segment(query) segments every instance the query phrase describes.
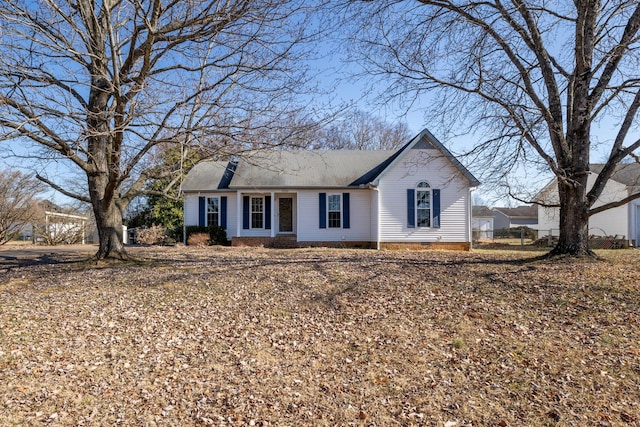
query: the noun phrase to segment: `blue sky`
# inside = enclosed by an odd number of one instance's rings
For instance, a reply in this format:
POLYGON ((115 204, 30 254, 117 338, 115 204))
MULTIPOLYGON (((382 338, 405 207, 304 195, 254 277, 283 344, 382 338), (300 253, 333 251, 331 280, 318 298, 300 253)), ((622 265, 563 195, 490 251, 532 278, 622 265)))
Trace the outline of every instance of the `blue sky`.
MULTIPOLYGON (((371 82, 365 77, 353 77, 354 71, 354 64, 346 64, 342 55, 327 44, 329 49, 322 58, 312 63, 312 73, 316 74, 317 81, 321 89, 328 90, 328 94, 321 98, 315 98, 314 101, 322 105, 326 104, 333 107, 345 104, 353 104, 359 109, 370 113, 390 123, 399 121, 407 123, 412 134, 417 134, 426 127, 433 129, 422 110, 428 101, 426 96, 421 97, 411 108, 399 105, 393 100, 386 102, 382 105, 379 95, 380 87, 370 92, 371 82)), ((16 167, 22 169, 26 172, 32 172, 32 163, 28 159, 12 157, 5 149, 9 146, 16 153, 22 155, 28 154, 25 148, 18 142, 12 142, 10 145, 0 146, 0 165, 7 167, 16 167)), ((445 139, 436 133, 435 135, 456 155, 472 147, 471 137, 461 137, 454 141, 445 139)), ((47 162, 46 172, 50 177, 57 178, 69 174, 62 163, 52 160, 47 162)), ((58 204, 70 204, 72 200, 53 190, 47 190, 44 196, 58 204)), ((472 171, 474 165, 468 165, 472 171)), ((505 205, 506 201, 497 204, 505 205)))
MULTIPOLYGON (((436 122, 441 118, 427 118, 423 109, 432 101, 428 95, 423 95, 412 106, 401 106, 394 100, 381 100, 379 95, 384 89, 382 82, 373 86, 372 92, 368 91, 372 85, 367 77, 353 77, 360 70, 357 65, 347 61, 336 41, 327 40, 325 44, 319 47, 321 57, 312 62, 312 73, 316 74, 319 86, 327 91, 327 95, 313 100, 319 104, 328 104, 335 107, 347 103, 353 103, 360 109, 371 113, 389 122, 402 121, 407 123, 412 133, 416 134, 426 127, 456 155, 472 148, 474 141, 474 135, 465 135, 451 139, 436 130, 436 122)), ((24 159, 3 156, 2 146, 7 142, 0 142, 0 165, 29 168, 30 162, 24 159)), ((527 180, 533 188, 541 188, 551 177, 530 173, 528 177, 523 170, 519 175, 523 180, 527 180)), ((52 176, 64 174, 65 170, 60 163, 49 161, 46 171, 52 176)), ((601 140, 610 139, 611 127, 604 124, 601 128, 594 128, 594 135, 601 140)), ((480 187, 478 193, 485 196, 490 204, 506 205, 510 202, 505 199, 493 201, 495 194, 488 194, 486 188, 480 187)), ((65 198, 57 193, 51 192, 47 194, 57 202, 64 202, 65 198)), ((596 162, 604 159, 605 153, 596 151, 591 159, 596 162)), ((11 143, 12 147, 19 153, 24 153, 24 148, 17 143, 11 143)), ((454 127, 458 124, 462 126, 464 118, 452 118, 454 127)), ((462 160, 474 174, 478 174, 473 165, 462 160)))

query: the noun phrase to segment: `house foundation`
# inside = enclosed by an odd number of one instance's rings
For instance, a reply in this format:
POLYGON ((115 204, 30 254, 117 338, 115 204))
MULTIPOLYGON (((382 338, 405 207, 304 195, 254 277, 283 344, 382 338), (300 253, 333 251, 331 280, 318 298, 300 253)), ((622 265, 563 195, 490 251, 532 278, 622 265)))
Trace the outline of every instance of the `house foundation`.
MULTIPOLYGON (((298 242, 296 236, 292 235, 283 235, 285 236, 267 237, 233 237, 231 242, 232 246, 258 247, 260 246, 268 248, 306 248, 313 247, 371 249, 376 248, 376 243, 367 241, 308 241, 298 242)), ((442 250, 469 251, 471 244, 466 242, 380 242, 380 250, 442 250)))
POLYGON ((470 251, 472 245, 468 242, 380 242, 380 249, 385 250, 443 250, 466 251, 470 251))

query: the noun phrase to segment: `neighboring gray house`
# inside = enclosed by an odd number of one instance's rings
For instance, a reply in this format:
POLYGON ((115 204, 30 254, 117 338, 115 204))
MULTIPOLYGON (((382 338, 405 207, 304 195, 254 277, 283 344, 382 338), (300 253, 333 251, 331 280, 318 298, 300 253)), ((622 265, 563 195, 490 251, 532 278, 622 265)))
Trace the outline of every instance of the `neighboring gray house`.
POLYGON ((484 239, 493 239, 494 221, 494 212, 486 206, 472 206, 472 228, 475 238, 479 240, 484 239))
MULTIPOLYGON (((640 238, 640 199, 635 199, 626 204, 595 214, 589 218, 589 235, 604 236, 614 236, 623 237, 635 246, 639 246, 640 238)), ((640 164, 633 163, 618 165, 612 177, 606 185, 604 190, 594 205, 594 207, 624 199, 629 196, 640 192, 640 164)), ((539 228, 541 235, 545 234, 558 235, 559 231, 559 208, 538 206, 540 223, 539 228)), ((535 200, 544 204, 555 204, 558 200, 556 180, 554 179, 535 196, 535 200)), ((587 183, 589 190, 595 181, 597 175, 602 169, 604 165, 600 164, 591 164, 587 183)))
POLYGON ((494 216, 494 229, 513 228, 523 226, 538 230, 538 208, 535 206, 520 206, 513 208, 497 207, 493 208, 494 216))
POLYGON ((196 165, 188 174, 182 186, 185 198, 184 209, 185 226, 215 224, 223 227, 233 245, 270 245, 278 239, 287 239, 298 246, 357 246, 379 248, 408 246, 470 249, 471 240, 471 191, 480 184, 478 180, 428 131, 424 130, 397 151, 305 151, 261 151, 232 162, 204 161, 196 165))

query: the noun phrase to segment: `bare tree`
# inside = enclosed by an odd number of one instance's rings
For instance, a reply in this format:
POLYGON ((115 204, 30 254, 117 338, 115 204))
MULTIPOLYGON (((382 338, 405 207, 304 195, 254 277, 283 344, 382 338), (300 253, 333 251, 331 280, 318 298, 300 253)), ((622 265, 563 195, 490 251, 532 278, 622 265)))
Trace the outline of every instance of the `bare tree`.
MULTIPOLYGON (((207 146, 209 155, 238 149, 253 130, 267 128, 286 109, 291 109, 297 93, 306 82, 303 66, 297 62, 307 54, 300 46, 310 41, 314 26, 308 20, 308 9, 303 0, 180 0, 156 0, 148 2, 128 0, 0 0, 0 138, 31 145, 27 156, 41 160, 61 162, 84 177, 82 185, 48 177, 43 166, 38 178, 69 197, 91 203, 99 235, 97 258, 126 256, 122 241, 122 213, 131 200, 147 190, 147 181, 175 173, 182 166, 160 167, 153 159, 158 144, 181 144, 184 150, 207 146)), ((263 145, 278 145, 280 141, 268 140, 263 145)), ((175 188, 179 179, 167 181, 175 188)))
POLYGON ((38 196, 42 188, 42 183, 30 176, 18 171, 0 171, 0 246, 19 235, 21 231, 35 219, 39 212, 37 208, 38 196))
MULTIPOLYGON (((385 96, 410 102, 426 94, 433 95, 431 112, 453 120, 454 124, 486 135, 486 141, 477 145, 473 151, 484 164, 505 176, 514 168, 528 162, 527 168, 539 167, 556 175, 560 203, 560 238, 552 254, 592 255, 588 242, 588 221, 590 216, 604 207, 592 208, 618 164, 626 158, 638 158, 638 109, 640 105, 640 76, 638 72, 640 40, 640 2, 624 0, 577 0, 573 2, 547 2, 540 0, 483 1, 421 0, 377 3, 353 3, 348 6, 363 22, 354 34, 358 41, 352 53, 359 60, 365 60, 369 72, 382 78, 389 85, 385 96), (597 148, 608 152, 606 162, 592 187, 587 186, 591 152, 597 148), (606 123, 613 130, 609 140, 597 141, 592 137, 593 124, 606 123)), ((608 208, 629 202, 640 195, 631 193, 626 199, 604 206, 608 208)))
POLYGON ((367 112, 357 109, 350 110, 339 116, 335 117, 333 121, 318 130, 318 138, 314 143, 318 148, 335 149, 374 150, 386 150, 397 149, 409 141, 412 136, 406 122, 389 123, 367 112))

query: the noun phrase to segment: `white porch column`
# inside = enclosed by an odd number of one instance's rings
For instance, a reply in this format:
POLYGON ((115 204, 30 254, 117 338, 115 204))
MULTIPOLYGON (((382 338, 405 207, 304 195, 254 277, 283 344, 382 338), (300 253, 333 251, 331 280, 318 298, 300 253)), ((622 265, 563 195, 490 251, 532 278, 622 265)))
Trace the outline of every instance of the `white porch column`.
POLYGON ((271 237, 275 237, 276 233, 276 214, 275 216, 276 209, 276 205, 275 194, 272 190, 270 197, 272 202, 271 211, 269 214, 271 217, 271 226, 270 235, 271 237))
POLYGON ((238 190, 236 200, 237 198, 236 220, 236 236, 241 236, 242 224, 243 217, 242 206, 242 195, 240 190, 238 190))

